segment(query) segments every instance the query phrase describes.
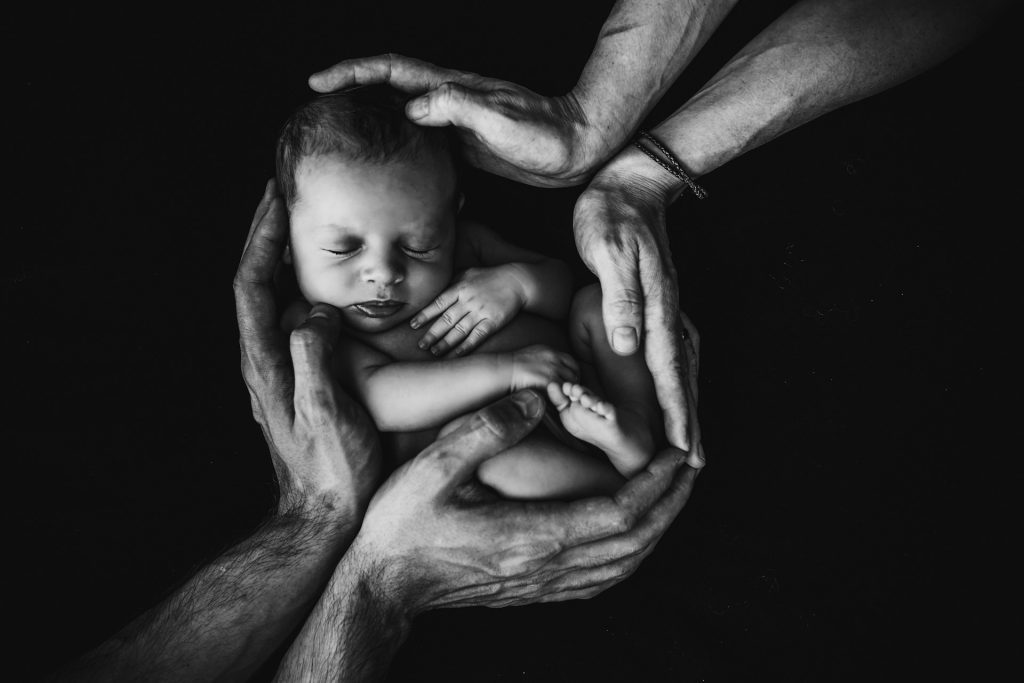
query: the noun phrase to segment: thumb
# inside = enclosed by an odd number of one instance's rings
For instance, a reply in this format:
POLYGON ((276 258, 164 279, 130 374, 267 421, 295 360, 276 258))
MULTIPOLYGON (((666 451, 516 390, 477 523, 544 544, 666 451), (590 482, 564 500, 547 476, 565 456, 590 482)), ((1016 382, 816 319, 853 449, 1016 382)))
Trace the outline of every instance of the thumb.
POLYGON ((293 330, 290 336, 290 348, 294 371, 294 403, 297 416, 316 419, 314 413, 323 409, 334 411, 336 407, 331 370, 331 353, 340 333, 341 321, 339 312, 333 307, 326 304, 316 304, 311 308, 305 321, 293 330))
POLYGON ((491 119, 496 115, 487 95, 454 82, 448 81, 407 103, 406 112, 409 119, 420 125, 437 127, 451 125, 478 131, 492 123, 491 119))
POLYGON ((481 463, 517 443, 535 427, 544 411, 544 401, 539 394, 531 390, 522 390, 476 412, 456 430, 433 444, 416 458, 420 471, 417 475, 423 486, 432 488, 444 497, 467 479, 481 463))
POLYGON ((600 281, 602 296, 602 315, 609 344, 616 353, 623 356, 635 353, 639 349, 643 325, 644 297, 637 270, 637 264, 635 259, 613 261, 596 273, 600 281))

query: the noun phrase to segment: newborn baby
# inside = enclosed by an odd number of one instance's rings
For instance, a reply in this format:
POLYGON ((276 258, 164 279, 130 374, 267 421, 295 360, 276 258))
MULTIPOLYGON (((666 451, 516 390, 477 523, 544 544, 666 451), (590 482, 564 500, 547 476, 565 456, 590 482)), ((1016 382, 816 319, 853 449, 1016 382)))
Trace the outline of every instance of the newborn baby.
POLYGON ((568 498, 614 492, 624 479, 644 467, 663 438, 661 413, 642 354, 620 357, 610 349, 602 323, 600 288, 589 285, 573 295, 566 265, 511 244, 480 224, 456 219, 464 200, 458 186, 453 140, 446 129, 417 127, 404 116, 405 96, 388 86, 369 86, 315 98, 288 119, 277 143, 277 177, 290 215, 290 238, 284 261, 293 265, 299 290, 308 303, 328 303, 340 310, 345 331, 335 350, 335 370, 341 383, 363 404, 385 438, 386 449, 400 464, 435 439, 440 429, 512 391, 531 387, 545 392, 557 414, 516 446, 481 464, 478 479, 510 499, 568 498), (424 335, 423 325, 437 319, 424 335))

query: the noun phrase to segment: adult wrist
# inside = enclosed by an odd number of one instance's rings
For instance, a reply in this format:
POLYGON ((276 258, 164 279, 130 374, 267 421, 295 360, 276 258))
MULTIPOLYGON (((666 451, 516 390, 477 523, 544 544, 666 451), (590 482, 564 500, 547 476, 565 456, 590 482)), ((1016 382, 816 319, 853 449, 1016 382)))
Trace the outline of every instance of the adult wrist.
POLYGON ((616 125, 613 120, 600 115, 606 109, 588 93, 590 92, 579 82, 570 92, 560 98, 567 113, 566 117, 573 129, 574 137, 572 148, 572 175, 581 180, 590 176, 614 155, 615 151, 624 143, 629 131, 620 125, 616 125))
POLYGON ((684 182, 667 171, 634 146, 630 145, 625 147, 596 174, 589 186, 597 191, 609 186, 618 187, 627 187, 634 191, 647 195, 654 201, 666 207, 676 200, 688 188, 684 182))
POLYGON ((287 493, 283 491, 277 505, 276 516, 281 519, 292 519, 303 522, 317 533, 353 537, 358 529, 364 510, 359 509, 354 503, 354 496, 345 496, 341 491, 322 491, 316 494, 301 495, 293 490, 287 493))
POLYGON ((359 596, 359 600, 386 625, 387 631, 395 636, 407 632, 413 618, 422 609, 418 603, 412 574, 399 559, 387 557, 374 549, 374 545, 358 535, 339 562, 332 579, 332 585, 344 586, 345 593, 359 596))

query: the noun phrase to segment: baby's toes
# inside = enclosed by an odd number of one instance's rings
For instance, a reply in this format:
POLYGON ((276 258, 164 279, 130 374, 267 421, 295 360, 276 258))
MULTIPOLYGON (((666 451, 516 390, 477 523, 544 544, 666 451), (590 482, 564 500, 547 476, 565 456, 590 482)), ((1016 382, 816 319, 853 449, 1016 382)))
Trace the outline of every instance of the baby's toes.
POLYGON ((555 407, 560 412, 571 403, 568 397, 568 393, 565 389, 569 384, 567 382, 560 386, 557 382, 549 382, 546 387, 548 396, 550 400, 555 407))
POLYGON ((570 389, 567 393, 572 401, 579 401, 585 393, 585 389, 581 385, 573 383, 569 383, 570 389))
POLYGON ((615 412, 614 407, 611 403, 601 400, 595 403, 591 410, 605 418, 610 420, 614 420, 615 412))
POLYGON ((581 396, 579 400, 581 404, 584 408, 592 410, 595 405, 599 402, 598 398, 588 391, 585 391, 581 396))

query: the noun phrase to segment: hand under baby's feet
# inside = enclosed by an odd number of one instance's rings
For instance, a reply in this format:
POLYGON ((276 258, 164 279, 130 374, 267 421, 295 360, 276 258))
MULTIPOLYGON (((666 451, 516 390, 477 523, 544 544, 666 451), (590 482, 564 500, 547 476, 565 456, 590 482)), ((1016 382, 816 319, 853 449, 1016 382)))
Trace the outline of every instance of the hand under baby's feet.
POLYGON ((625 476, 631 476, 645 466, 653 454, 654 441, 648 423, 644 416, 629 409, 618 409, 608 401, 602 400, 589 389, 579 384, 567 382, 560 384, 552 382, 547 385, 548 396, 557 409, 563 425, 572 435, 604 451, 618 471, 625 476))

